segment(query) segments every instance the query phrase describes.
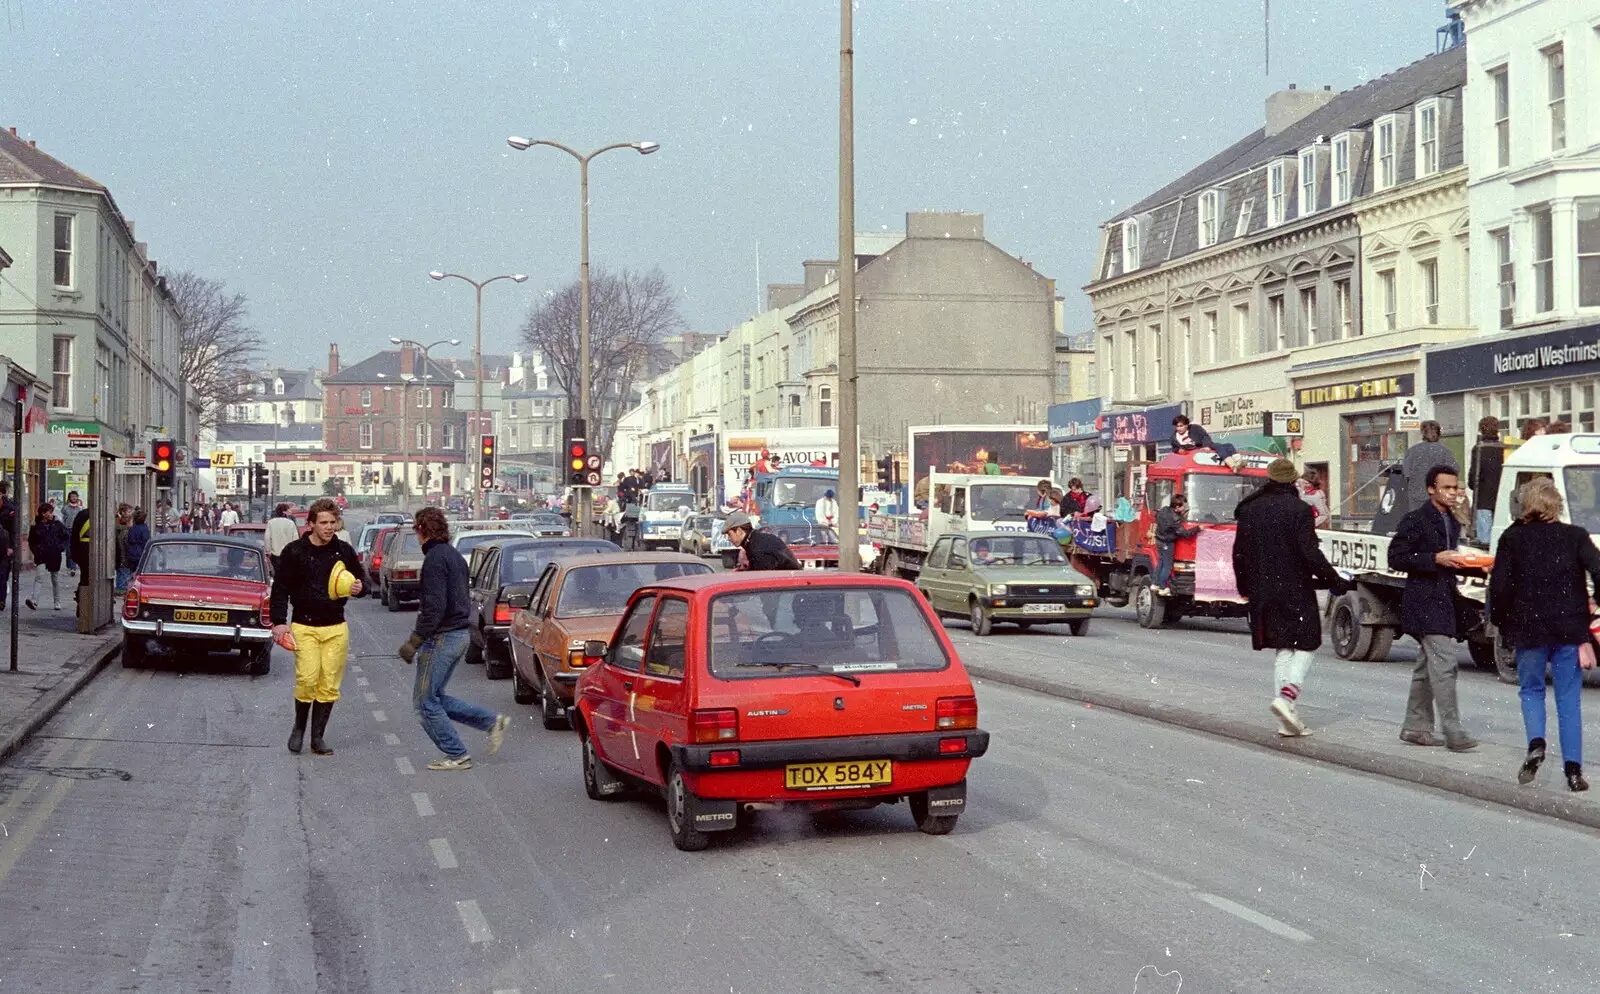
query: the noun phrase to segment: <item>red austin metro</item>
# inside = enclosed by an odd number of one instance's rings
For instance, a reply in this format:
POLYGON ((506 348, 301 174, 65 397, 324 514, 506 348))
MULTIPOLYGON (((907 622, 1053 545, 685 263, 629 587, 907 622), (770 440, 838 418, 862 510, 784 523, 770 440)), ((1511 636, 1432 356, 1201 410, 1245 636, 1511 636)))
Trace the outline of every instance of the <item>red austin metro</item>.
POLYGON ((753 810, 796 804, 817 808, 865 808, 906 799, 917 828, 932 835, 949 833, 965 807, 967 767, 986 751, 989 735, 977 727, 978 706, 971 682, 942 628, 910 583, 885 577, 831 573, 747 572, 681 577, 644 586, 634 594, 609 646, 591 641, 584 650, 593 659, 577 683, 573 722, 582 742, 583 779, 588 796, 597 800, 617 795, 631 784, 664 792, 672 840, 679 849, 695 852, 709 844, 707 833, 735 828, 753 810))

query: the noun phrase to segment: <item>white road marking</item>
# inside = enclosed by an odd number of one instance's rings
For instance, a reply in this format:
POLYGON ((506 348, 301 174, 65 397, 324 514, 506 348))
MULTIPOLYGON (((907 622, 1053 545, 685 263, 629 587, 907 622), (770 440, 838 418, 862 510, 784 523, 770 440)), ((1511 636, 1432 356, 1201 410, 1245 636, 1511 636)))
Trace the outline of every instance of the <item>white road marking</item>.
POLYGON ((354 672, 359 674, 363 672, 363 668, 359 665, 353 665, 349 668, 354 672))
POLYGON ((376 703, 378 700, 378 696, 375 692, 367 691, 363 693, 364 700, 368 703, 376 703))
POLYGON ((399 738, 396 734, 390 733, 384 733, 384 740, 386 745, 395 746, 401 745, 399 738))
POLYGON ((374 710, 372 714, 375 721, 381 723, 387 721, 386 713, 382 710, 374 710))
POLYGON ((400 757, 395 757, 395 761, 397 768, 402 775, 414 775, 415 771, 410 761, 407 757, 402 756, 400 757))
POLYGON ((1205 903, 1291 941, 1308 942, 1313 941, 1311 936, 1276 919, 1230 900, 1205 892, 1195 892, 1194 896, 1205 903))
POLYGON ((435 811, 428 796, 425 792, 412 792, 411 797, 418 814, 421 817, 430 817, 434 815, 435 811))
POLYGON ((492 941, 493 936, 488 924, 475 899, 455 902, 457 909, 468 935, 469 942, 476 943, 492 941))
POLYGON ((520 988, 514 988, 510 989, 497 989, 492 992, 492 994, 521 994, 520 988))
POLYGON ((458 863, 446 839, 445 838, 430 839, 428 843, 436 863, 440 869, 453 869, 458 868, 458 863))
POLYGON ((357 686, 365 687, 369 685, 369 679, 363 676, 357 678, 356 682, 357 686))

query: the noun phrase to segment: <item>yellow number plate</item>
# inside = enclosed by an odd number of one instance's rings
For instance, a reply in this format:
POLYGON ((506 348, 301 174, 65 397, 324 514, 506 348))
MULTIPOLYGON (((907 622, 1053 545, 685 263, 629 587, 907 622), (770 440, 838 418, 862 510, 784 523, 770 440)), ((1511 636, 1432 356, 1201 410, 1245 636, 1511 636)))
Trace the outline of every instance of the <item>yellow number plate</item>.
POLYGON ((892 761, 860 760, 856 761, 788 765, 785 770, 785 787, 791 790, 814 791, 844 790, 884 785, 892 783, 892 761))
POLYGON ((229 614, 225 611, 176 609, 174 613, 174 621, 179 622, 202 623, 227 623, 229 614))

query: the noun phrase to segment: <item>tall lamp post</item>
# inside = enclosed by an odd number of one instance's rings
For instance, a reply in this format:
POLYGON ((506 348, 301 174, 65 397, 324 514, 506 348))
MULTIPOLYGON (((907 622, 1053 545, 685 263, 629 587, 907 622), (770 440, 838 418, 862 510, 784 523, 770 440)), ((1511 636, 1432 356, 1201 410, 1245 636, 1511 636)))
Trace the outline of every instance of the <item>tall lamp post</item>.
MULTIPOLYGON (((527 280, 526 274, 505 274, 478 281, 459 274, 431 271, 428 276, 436 281, 452 278, 460 279, 474 287, 476 303, 475 318, 475 401, 473 422, 481 433, 484 409, 483 394, 482 330, 482 303, 484 287, 498 280, 508 279, 519 284, 527 280)), ((482 448, 474 439, 473 446, 476 453, 473 466, 473 510, 481 518, 483 506, 482 448)))
MULTIPOLYGON (((517 150, 525 150, 538 145, 550 146, 566 153, 578 161, 580 168, 580 195, 581 217, 580 262, 579 416, 584 419, 586 429, 590 422, 590 273, 589 250, 589 188, 588 171, 590 161, 600 154, 617 149, 630 148, 644 156, 659 150, 659 143, 652 141, 623 142, 607 145, 585 154, 559 142, 511 136, 507 138, 508 145, 517 150)), ((589 499, 579 499, 576 523, 580 534, 587 534, 591 508, 589 499)))
MULTIPOLYGON (((410 382, 402 373, 401 403, 402 414, 403 477, 406 483, 405 492, 401 499, 401 511, 409 509, 411 439, 407 432, 406 422, 407 392, 405 388, 410 382)), ((459 339, 438 340, 425 346, 413 340, 391 337, 390 343, 419 350, 422 357, 423 374, 419 377, 413 375, 412 379, 421 379, 425 386, 431 375, 428 371, 430 349, 442 344, 453 346, 460 345, 459 339)), ((424 499, 426 495, 426 484, 424 484, 424 499)), ((426 467, 426 455, 424 455, 424 467, 426 467)))
POLYGON ((859 571, 859 497, 860 447, 858 441, 855 270, 853 75, 853 0, 841 0, 838 230, 839 234, 837 360, 839 388, 838 424, 841 459, 839 470, 839 570, 846 572, 859 571))

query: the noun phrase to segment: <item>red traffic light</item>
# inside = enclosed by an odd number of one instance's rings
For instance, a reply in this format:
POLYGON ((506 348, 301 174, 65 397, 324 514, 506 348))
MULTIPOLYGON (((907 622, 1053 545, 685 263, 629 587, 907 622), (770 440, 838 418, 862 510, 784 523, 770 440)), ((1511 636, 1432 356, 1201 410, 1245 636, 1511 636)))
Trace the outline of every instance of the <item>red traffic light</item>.
POLYGON ((570 455, 576 459, 580 459, 586 455, 587 449, 585 444, 581 442, 576 442, 570 445, 570 455))

